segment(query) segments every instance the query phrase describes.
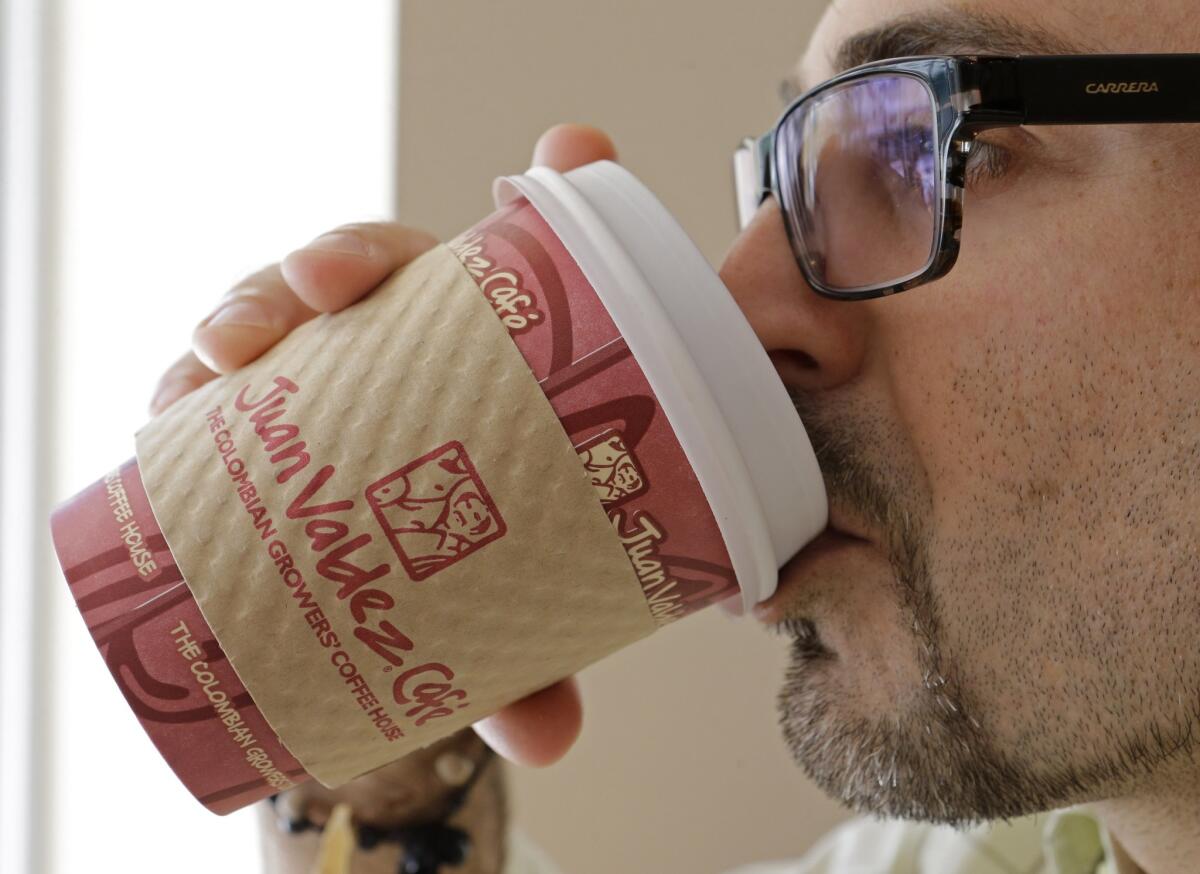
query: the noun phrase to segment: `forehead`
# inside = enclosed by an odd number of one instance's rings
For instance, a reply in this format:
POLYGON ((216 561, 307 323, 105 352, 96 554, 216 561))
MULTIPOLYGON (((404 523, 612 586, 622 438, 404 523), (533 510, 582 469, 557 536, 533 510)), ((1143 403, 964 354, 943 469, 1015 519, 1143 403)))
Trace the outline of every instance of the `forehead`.
POLYGON ((962 0, 953 3, 942 0, 833 0, 826 10, 808 48, 794 72, 800 84, 807 87, 824 80, 839 70, 839 53, 849 38, 905 21, 929 22, 925 35, 945 30, 948 44, 928 53, 970 52, 978 48, 972 44, 952 44, 973 28, 955 26, 964 20, 987 27, 990 23, 1032 32, 1037 38, 1029 50, 1014 45, 1012 53, 1044 52, 1050 50, 1124 53, 1194 51, 1200 46, 1200 22, 1192 10, 1195 0, 1052 0, 962 0))

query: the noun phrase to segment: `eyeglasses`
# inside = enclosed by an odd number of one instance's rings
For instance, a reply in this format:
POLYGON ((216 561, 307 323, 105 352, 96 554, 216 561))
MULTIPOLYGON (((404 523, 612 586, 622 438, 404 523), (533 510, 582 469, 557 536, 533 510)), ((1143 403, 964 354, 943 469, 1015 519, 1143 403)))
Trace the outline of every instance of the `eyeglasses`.
POLYGON ((936 280, 950 270, 958 256, 965 172, 976 135, 985 129, 1021 125, 1200 122, 1200 55, 963 56, 905 58, 859 66, 811 90, 792 103, 767 135, 744 140, 733 160, 740 226, 744 229, 767 196, 774 196, 781 208, 791 247, 808 284, 823 296, 847 300, 873 299, 936 280))

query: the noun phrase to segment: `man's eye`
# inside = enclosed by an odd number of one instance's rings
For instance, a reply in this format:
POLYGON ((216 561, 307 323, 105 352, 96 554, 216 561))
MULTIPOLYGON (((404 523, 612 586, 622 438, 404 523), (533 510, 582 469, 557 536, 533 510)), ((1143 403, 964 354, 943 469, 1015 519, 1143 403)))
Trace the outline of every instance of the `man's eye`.
POLYGON ((967 162, 964 175, 965 186, 968 190, 982 188, 1002 178, 1009 170, 1013 162, 1013 152, 995 144, 976 139, 973 143, 967 162))
POLYGON ((909 162, 926 154, 932 155, 934 150, 932 132, 926 126, 907 126, 909 127, 889 128, 877 134, 874 139, 874 149, 884 156, 888 163, 900 161, 909 162))

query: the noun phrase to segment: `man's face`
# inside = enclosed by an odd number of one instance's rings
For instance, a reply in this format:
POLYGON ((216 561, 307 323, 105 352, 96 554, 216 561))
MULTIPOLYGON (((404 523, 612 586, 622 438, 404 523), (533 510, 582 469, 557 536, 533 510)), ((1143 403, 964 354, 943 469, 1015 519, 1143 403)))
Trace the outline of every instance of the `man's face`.
MULTIPOLYGON (((1194 489, 1200 458, 1200 125, 1021 128, 987 133, 988 161, 966 190, 961 256, 947 278, 891 298, 851 303, 820 299, 803 283, 773 199, 733 246, 721 271, 788 384, 814 440, 830 492, 832 524, 863 539, 840 538, 801 553, 782 573, 780 591, 758 614, 793 636, 793 662, 780 701, 785 733, 797 759, 826 790, 860 809, 944 821, 1010 816, 1134 791, 1194 763, 1181 750, 1200 741, 1200 497, 1194 489)), ((799 69, 807 88, 835 74, 833 58, 844 38, 907 14, 984 12, 1100 52, 1164 52, 1200 49, 1200 30, 1188 0, 1068 0, 970 0, 953 9, 924 0, 839 0, 828 10, 799 69)))
POLYGON ((476 540, 490 529, 493 521, 489 508, 478 495, 466 493, 456 499, 446 519, 446 526, 449 531, 471 541, 476 540))
POLYGON ((641 485, 641 477, 636 467, 628 457, 624 457, 616 465, 613 478, 614 485, 623 493, 631 492, 641 485))

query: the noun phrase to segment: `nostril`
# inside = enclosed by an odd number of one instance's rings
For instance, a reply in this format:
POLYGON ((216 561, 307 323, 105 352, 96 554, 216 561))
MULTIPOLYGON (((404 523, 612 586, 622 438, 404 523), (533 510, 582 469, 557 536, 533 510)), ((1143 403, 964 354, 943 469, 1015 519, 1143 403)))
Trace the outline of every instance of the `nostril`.
POLYGON ((793 373, 818 370, 818 363, 812 355, 800 350, 773 350, 768 353, 770 359, 782 376, 786 376, 789 372, 793 373))

